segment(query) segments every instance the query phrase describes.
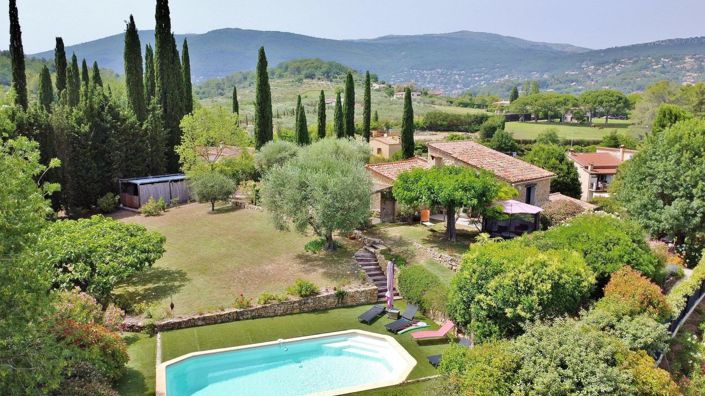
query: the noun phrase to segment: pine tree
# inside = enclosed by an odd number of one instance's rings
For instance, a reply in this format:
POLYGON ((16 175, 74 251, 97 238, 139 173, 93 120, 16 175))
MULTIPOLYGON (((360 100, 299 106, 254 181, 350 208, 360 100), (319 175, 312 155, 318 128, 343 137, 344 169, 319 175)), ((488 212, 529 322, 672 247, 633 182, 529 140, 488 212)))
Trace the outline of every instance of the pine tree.
POLYGON ((55 58, 56 80, 56 84, 57 94, 66 89, 67 79, 67 61, 62 37, 56 37, 55 58))
POLYGON ((323 90, 321 90, 319 98, 318 107, 318 117, 317 134, 319 139, 322 139, 326 137, 326 111, 325 94, 323 90))
POLYGON ((295 125, 294 128, 295 133, 298 133, 299 129, 299 121, 300 123, 299 113, 302 106, 301 103, 301 97, 299 94, 297 97, 297 101, 296 106, 294 112, 295 125))
POLYGON ((256 72, 256 90, 255 113, 255 138, 256 148, 259 149, 265 144, 273 139, 273 124, 272 113, 271 92, 267 68, 267 61, 264 47, 259 48, 258 62, 256 72))
POLYGON ((232 99, 232 112, 239 115, 239 104, 237 94, 237 90, 236 86, 233 86, 232 99))
POLYGON ((12 65, 12 87, 15 92, 15 104, 20 106, 24 109, 28 107, 27 84, 25 70, 25 58, 22 41, 20 23, 19 25, 18 10, 16 4, 16 0, 9 0, 9 7, 10 31, 10 45, 9 49, 12 65))
POLYGON ((98 61, 94 61, 92 69, 92 80, 94 85, 102 87, 103 83, 99 68, 97 62, 98 61))
POLYGON ((190 59, 187 40, 185 38, 183 42, 182 53, 182 65, 183 77, 184 111, 185 114, 189 114, 193 112, 193 94, 191 76, 190 59))
POLYGON ((147 44, 145 52, 145 74, 144 78, 145 100, 146 103, 151 105, 152 100, 155 98, 156 84, 155 78, 154 57, 153 50, 151 45, 147 44))
POLYGON ((414 156, 414 118, 411 94, 411 90, 408 86, 405 91, 402 123, 401 130, 401 136, 402 152, 403 158, 407 159, 414 156))
POLYGON ((297 123, 296 135, 297 133, 297 144, 301 146, 310 145, 310 136, 309 136, 305 110, 301 104, 298 110, 297 123))
POLYGON ((133 17, 131 14, 127 24, 124 36, 124 63, 126 92, 128 104, 130 108, 134 113, 138 121, 142 122, 146 119, 147 107, 145 99, 143 80, 143 64, 139 34, 133 17))
POLYGON ((83 86, 87 88, 90 82, 90 76, 89 71, 86 60, 84 59, 82 60, 81 73, 81 81, 83 85, 83 86))
POLYGON ((81 89, 80 74, 77 58, 75 54, 73 54, 71 59, 71 63, 68 69, 67 74, 67 102, 70 107, 74 107, 77 106, 80 100, 80 93, 81 89))
POLYGON ((362 133, 365 140, 369 142, 370 138, 371 124, 371 80, 369 71, 367 71, 365 78, 364 94, 363 113, 363 129, 362 133))
POLYGON ((337 92, 336 97, 335 107, 334 114, 334 133, 337 138, 343 138, 346 136, 344 126, 343 113, 340 92, 337 92))
POLYGON ((38 101, 41 106, 47 111, 51 111, 51 105, 53 101, 53 90, 51 78, 49 70, 46 65, 44 65, 41 72, 38 89, 38 101))
POLYGON ((353 79, 352 72, 349 71, 346 78, 345 93, 344 109, 343 113, 344 117, 344 124, 345 134, 349 137, 354 137, 355 132, 354 111, 355 102, 354 83, 353 79))
POLYGON ((519 96, 518 87, 514 85, 511 91, 509 99, 510 103, 517 99, 518 99, 519 96))

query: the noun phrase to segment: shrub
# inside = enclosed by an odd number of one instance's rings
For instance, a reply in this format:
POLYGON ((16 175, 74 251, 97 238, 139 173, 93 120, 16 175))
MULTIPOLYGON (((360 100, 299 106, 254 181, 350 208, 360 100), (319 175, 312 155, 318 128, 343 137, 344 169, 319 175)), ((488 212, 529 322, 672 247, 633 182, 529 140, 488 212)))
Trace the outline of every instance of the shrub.
POLYGON ((126 344, 119 335, 110 331, 102 325, 87 323, 80 323, 70 320, 57 321, 54 331, 59 341, 67 346, 67 354, 71 355, 71 360, 87 362, 110 381, 118 379, 123 373, 126 364, 129 358, 127 352, 126 344))
POLYGON ((659 287, 651 282, 637 271, 626 266, 611 274, 610 280, 604 289, 605 296, 597 302, 596 308, 604 309, 615 314, 620 317, 625 316, 635 316, 641 314, 646 314, 659 321, 665 321, 671 316, 671 311, 664 295, 659 287))
POLYGON ((429 271, 424 267, 417 265, 412 265, 402 269, 399 274, 398 283, 399 291, 406 300, 408 302, 416 304, 423 310, 432 310, 442 312, 446 312, 447 295, 448 291, 437 276, 429 271))
POLYGON ((151 196, 145 204, 141 206, 140 211, 143 215, 148 217, 153 216, 159 216, 162 212, 166 211, 166 205, 162 197, 156 202, 152 196, 151 196))
POLYGON ((283 140, 276 141, 271 141, 264 145, 254 157, 255 166, 258 172, 263 175, 276 166, 280 166, 296 156, 299 152, 299 147, 294 143, 283 140))
POLYGON ((118 392, 112 389, 110 382, 90 363, 78 361, 73 363, 65 369, 64 377, 59 388, 51 395, 60 396, 118 396, 118 392))
POLYGON ((584 212, 586 210, 577 203, 567 200, 551 201, 544 206, 541 215, 541 222, 544 228, 548 228, 552 226, 560 224, 584 212))
POLYGON ((266 292, 264 292, 258 297, 258 301, 257 301, 259 305, 264 305, 272 303, 279 302, 287 301, 288 297, 285 295, 279 295, 266 292))
POLYGON ((97 207, 101 213, 111 213, 116 209, 118 201, 118 196, 114 195, 113 193, 109 192, 104 195, 97 200, 97 207))
POLYGON ((622 369, 628 372, 631 376, 635 390, 634 394, 646 396, 661 396, 682 395, 677 385, 673 380, 669 373, 655 366, 654 360, 643 351, 629 353, 622 363, 622 369))
POLYGON ((125 312, 114 304, 109 304, 104 313, 102 322, 106 328, 112 331, 120 331, 123 321, 125 317, 125 312))
POLYGON ((305 244, 304 249, 307 252, 313 253, 317 253, 321 251, 323 248, 325 244, 325 240, 320 238, 310 241, 305 244))
POLYGON ((524 325, 533 321, 577 313, 579 309, 589 298, 594 288, 595 280, 593 273, 579 254, 568 251, 542 250, 535 247, 525 246, 518 240, 506 242, 490 242, 473 246, 463 257, 460 268, 452 283, 449 298, 449 314, 458 325, 474 332, 475 336, 480 340, 521 334, 524 325))
POLYGON ((697 291, 705 280, 705 258, 702 258, 699 264, 694 268, 692 273, 689 278, 678 283, 669 293, 667 297, 667 301, 672 311, 672 317, 677 317, 685 308, 687 299, 697 291))
POLYGON ((251 181, 246 181, 240 184, 240 188, 241 188, 246 197, 248 202, 253 205, 258 205, 260 196, 260 187, 258 183, 250 180, 251 181))
POLYGON ((337 303, 340 304, 343 302, 348 293, 347 290, 346 290, 342 288, 337 288, 335 291, 335 295, 337 303))
POLYGON ((56 318, 59 320, 71 320, 76 322, 85 324, 100 323, 102 319, 102 309, 101 305, 97 303, 96 299, 92 296, 83 292, 77 287, 70 290, 57 292, 54 304, 56 311, 56 318))
POLYGON ((239 309, 243 309, 250 308, 252 305, 252 298, 245 297, 242 293, 235 299, 235 300, 233 304, 234 308, 239 309))
POLYGON ((505 126, 505 118, 502 116, 494 116, 489 118, 481 124, 479 128, 480 136, 482 140, 489 140, 493 137, 496 132, 500 130, 504 130, 505 126))
POLYGON ((595 197, 589 202, 592 204, 597 206, 597 211, 602 211, 611 214, 619 215, 620 216, 624 214, 625 210, 621 203, 615 199, 611 197, 595 197))
POLYGON ((315 295, 319 293, 319 289, 316 285, 311 282, 301 279, 297 279, 294 284, 287 289, 287 292, 292 295, 302 297, 307 297, 315 295))
POLYGON ((440 372, 448 376, 451 382, 455 383, 462 389, 466 390, 466 393, 457 393, 462 395, 484 396, 507 395, 511 394, 514 381, 513 374, 518 364, 518 357, 509 351, 509 343, 505 341, 480 344, 472 348, 457 345, 453 345, 444 352, 439 368, 440 372))
POLYGON ((661 324, 651 317, 645 314, 641 314, 636 316, 619 316, 619 315, 604 309, 597 308, 583 314, 582 321, 586 325, 604 332, 622 341, 627 347, 633 351, 643 350, 654 356, 666 349, 670 337, 667 324, 661 324))

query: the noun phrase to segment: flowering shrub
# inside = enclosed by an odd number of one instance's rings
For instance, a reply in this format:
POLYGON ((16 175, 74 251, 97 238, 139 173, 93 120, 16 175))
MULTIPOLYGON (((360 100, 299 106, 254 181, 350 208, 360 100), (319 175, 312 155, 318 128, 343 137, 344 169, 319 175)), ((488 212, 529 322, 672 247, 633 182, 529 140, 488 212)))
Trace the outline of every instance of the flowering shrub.
POLYGON ((635 316, 641 314, 646 314, 660 321, 666 321, 671 315, 671 311, 664 295, 659 287, 651 282, 639 272, 627 266, 626 266, 612 274, 610 280, 604 289, 605 294, 603 298, 596 303, 596 308, 604 309, 620 316, 635 316))
POLYGON ((102 319, 102 307, 97 302, 94 297, 79 290, 81 289, 77 287, 67 291, 62 291, 58 292, 54 305, 57 311, 55 316, 60 320, 70 320, 81 323, 100 323, 102 319))
POLYGON ((319 293, 319 288, 314 284, 308 281, 301 279, 297 279, 294 284, 287 289, 288 293, 295 296, 303 297, 307 297, 315 295, 319 293))
POLYGON ((119 335, 98 324, 90 323, 81 323, 71 320, 61 320, 56 323, 54 330, 57 339, 66 346, 66 353, 71 356, 71 360, 87 362, 96 368, 98 372, 110 381, 116 380, 123 374, 124 368, 129 359, 126 344, 119 335))
POLYGON ((103 322, 104 326, 110 330, 115 331, 119 331, 125 316, 125 312, 114 304, 107 305, 108 306, 103 314, 103 322))

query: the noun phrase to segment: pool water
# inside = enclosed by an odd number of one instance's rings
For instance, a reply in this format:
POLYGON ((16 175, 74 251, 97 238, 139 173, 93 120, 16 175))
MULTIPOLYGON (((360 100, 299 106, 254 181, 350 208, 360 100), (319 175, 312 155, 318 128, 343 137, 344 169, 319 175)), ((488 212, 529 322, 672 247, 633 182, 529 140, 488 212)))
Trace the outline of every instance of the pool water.
POLYGON ((358 331, 351 331, 301 339, 285 340, 248 347, 214 351, 185 358, 179 361, 166 363, 166 392, 168 396, 263 395, 289 396, 310 395, 333 395, 353 391, 391 385, 403 381, 417 362, 391 337, 358 331))

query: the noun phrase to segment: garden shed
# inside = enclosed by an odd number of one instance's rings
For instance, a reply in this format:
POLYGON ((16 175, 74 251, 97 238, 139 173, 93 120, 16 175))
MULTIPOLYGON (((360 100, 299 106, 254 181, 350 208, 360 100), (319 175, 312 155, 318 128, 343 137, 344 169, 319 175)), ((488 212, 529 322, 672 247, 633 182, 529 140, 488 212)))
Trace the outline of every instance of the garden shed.
POLYGON ((123 207, 130 209, 138 209, 148 201, 151 196, 155 200, 163 199, 167 205, 174 203, 184 203, 188 201, 190 197, 190 192, 187 183, 186 175, 180 174, 165 175, 123 179, 119 179, 120 202, 123 207))

